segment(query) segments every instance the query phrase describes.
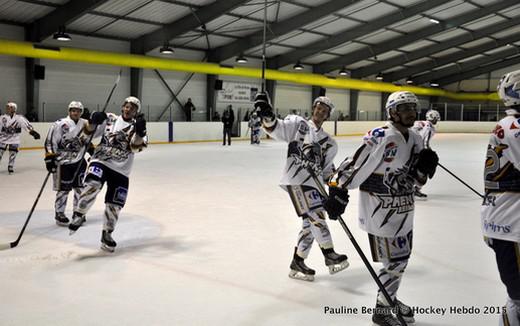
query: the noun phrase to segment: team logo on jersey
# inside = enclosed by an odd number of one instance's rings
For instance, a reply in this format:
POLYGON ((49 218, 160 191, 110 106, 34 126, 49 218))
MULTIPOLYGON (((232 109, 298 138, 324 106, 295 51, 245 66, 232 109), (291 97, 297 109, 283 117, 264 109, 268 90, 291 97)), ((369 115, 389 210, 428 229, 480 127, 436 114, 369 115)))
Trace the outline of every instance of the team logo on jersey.
POLYGON ((63 133, 68 133, 70 131, 70 127, 66 124, 64 124, 61 126, 63 133))
POLYGON ((301 121, 299 124, 298 129, 298 133, 302 135, 304 135, 308 134, 309 128, 309 127, 305 121, 301 121))
POLYGON ((126 201, 128 190, 127 188, 121 187, 117 187, 114 193, 114 195, 113 202, 119 204, 124 205, 126 201))
POLYGON ((90 174, 92 174, 98 177, 98 178, 102 178, 103 172, 103 171, 100 167, 95 165, 91 165, 90 167, 89 165, 88 172, 90 174))
POLYGON ((414 210, 414 198, 413 194, 403 195, 397 196, 378 194, 375 196, 380 200, 381 204, 380 203, 380 208, 387 209, 391 209, 392 211, 388 213, 386 219, 388 219, 395 213, 399 214, 403 214, 414 210))
POLYGON ((388 163, 393 161, 396 155, 397 155, 397 151, 398 147, 394 142, 391 142, 385 146, 385 150, 383 156, 383 160, 388 163))
POLYGON ((369 132, 372 136, 376 138, 383 137, 385 136, 385 130, 382 128, 376 128, 369 132))

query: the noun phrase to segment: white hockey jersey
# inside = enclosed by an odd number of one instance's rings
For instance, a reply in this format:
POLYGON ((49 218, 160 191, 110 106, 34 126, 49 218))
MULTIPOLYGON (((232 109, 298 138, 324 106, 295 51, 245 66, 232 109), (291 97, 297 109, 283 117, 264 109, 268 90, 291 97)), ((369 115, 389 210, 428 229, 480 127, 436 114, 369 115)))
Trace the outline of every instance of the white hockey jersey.
POLYGON ((420 135, 423 140, 423 144, 425 148, 430 148, 430 142, 436 132, 435 126, 429 121, 416 121, 413 126, 412 129, 420 135))
POLYGON ((520 137, 520 119, 508 115, 497 124, 490 138, 487 151, 484 174, 485 189, 487 197, 483 202, 481 209, 481 225, 484 236, 488 237, 516 242, 520 242, 520 217, 518 213, 520 209, 520 143, 518 137, 520 137))
POLYGON ((318 128, 312 120, 308 120, 296 115, 289 115, 283 120, 277 119, 274 129, 270 128, 263 128, 269 135, 278 140, 284 141, 289 143, 286 163, 281 181, 280 186, 286 190, 286 185, 306 185, 317 189, 318 187, 309 172, 306 166, 310 166, 314 171, 319 180, 322 184, 332 176, 334 172, 333 160, 337 153, 338 147, 336 141, 327 133, 322 128, 318 128))
POLYGON ((403 236, 413 229, 414 205, 414 185, 419 182, 413 175, 412 171, 416 162, 417 155, 423 148, 423 142, 419 135, 409 128, 408 140, 389 121, 384 127, 371 130, 363 137, 363 145, 357 150, 353 156, 345 160, 338 169, 336 181, 340 187, 350 189, 360 188, 359 201, 359 223, 361 228, 367 232, 382 237, 390 237, 403 236))
POLYGON ((20 137, 22 130, 29 131, 33 130, 32 126, 27 119, 23 116, 15 113, 12 117, 8 114, 0 115, 0 144, 20 144, 20 137))
POLYGON ((56 121, 49 130, 45 142, 45 149, 47 153, 54 153, 58 155, 58 159, 62 164, 66 164, 78 162, 84 155, 79 155, 83 150, 88 136, 82 133, 84 127, 87 123, 87 120, 80 118, 77 123, 68 116, 56 121))
POLYGON ((102 138, 100 143, 96 148, 90 162, 99 162, 115 171, 128 177, 132 168, 134 157, 134 152, 140 151, 147 146, 147 136, 143 137, 143 144, 137 144, 137 138, 139 138, 135 133, 135 129, 134 120, 130 122, 125 121, 122 117, 108 112, 108 119, 102 124, 98 126, 94 138, 101 136, 102 138))

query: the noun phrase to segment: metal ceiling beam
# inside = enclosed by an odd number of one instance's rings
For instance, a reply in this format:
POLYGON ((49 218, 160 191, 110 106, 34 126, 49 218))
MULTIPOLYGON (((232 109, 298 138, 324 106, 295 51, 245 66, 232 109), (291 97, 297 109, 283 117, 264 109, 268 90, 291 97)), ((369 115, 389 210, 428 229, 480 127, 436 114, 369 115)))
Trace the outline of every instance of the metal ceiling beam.
POLYGON ((480 45, 448 55, 433 59, 429 62, 421 63, 417 65, 407 67, 403 69, 387 74, 383 74, 384 80, 390 82, 415 75, 419 73, 434 69, 456 61, 486 52, 506 45, 512 43, 520 41, 520 35, 516 34, 502 39, 490 41, 480 45))
POLYGON ((89 11, 108 1, 109 0, 72 0, 57 8, 45 16, 37 20, 31 25, 32 33, 31 37, 33 41, 41 41, 57 32, 60 26, 64 26, 69 23, 80 17, 89 11))
POLYGON ((509 59, 489 65, 483 66, 476 69, 471 70, 458 73, 451 76, 448 76, 437 81, 441 86, 451 84, 459 81, 468 79, 487 73, 505 68, 511 66, 515 65, 520 63, 520 55, 509 59))
MULTIPOLYGON (((363 68, 353 70, 351 76, 354 78, 361 78, 379 73, 387 69, 402 65, 407 63, 442 51, 448 49, 473 41, 480 38, 486 37, 495 33, 501 32, 509 28, 518 26, 520 23, 520 17, 514 18, 501 22, 458 36, 448 39, 436 44, 418 49, 405 54, 394 57, 363 68)), ((418 71, 408 73, 405 77, 412 75, 418 71)), ((388 80, 390 81, 400 79, 396 78, 388 80)), ((409 69, 407 68, 402 71, 409 69)))
POLYGON ((385 41, 379 44, 357 50, 347 54, 339 58, 323 62, 317 65, 320 70, 324 72, 329 72, 333 70, 342 68, 342 67, 398 48, 423 39, 431 35, 436 34, 454 27, 456 27, 504 9, 511 6, 518 4, 518 0, 504 0, 481 9, 477 9, 466 13, 446 20, 428 27, 417 30, 408 34, 385 41))
POLYGON ((132 41, 132 49, 139 49, 141 53, 146 53, 172 39, 176 37, 192 30, 218 17, 248 1, 249 0, 228 0, 224 1, 216 1, 193 12, 157 30, 142 36, 132 41))
MULTIPOLYGON (((288 33, 299 28, 304 25, 322 18, 362 0, 332 0, 280 22, 271 24, 268 27, 269 33, 266 33, 266 41, 273 39, 277 37, 288 33)), ((210 61, 216 62, 220 62, 240 54, 246 50, 262 44, 263 40, 263 30, 258 31, 246 36, 242 39, 217 48, 210 52, 210 61)))
POLYGON ((302 48, 279 56, 275 58, 276 66, 281 67, 297 62, 297 61, 340 45, 353 40, 361 36, 366 35, 377 30, 393 24, 448 2, 451 2, 448 0, 433 0, 429 1, 425 1, 387 16, 382 17, 353 28, 349 30, 339 32, 331 36, 324 40, 319 40, 310 44, 306 45, 302 48))
POLYGON ((513 47, 508 48, 503 50, 487 56, 481 57, 452 65, 446 67, 435 71, 417 76, 413 78, 414 83, 421 84, 432 81, 436 81, 442 78, 464 71, 468 71, 477 67, 488 64, 516 55, 520 54, 520 49, 513 47))

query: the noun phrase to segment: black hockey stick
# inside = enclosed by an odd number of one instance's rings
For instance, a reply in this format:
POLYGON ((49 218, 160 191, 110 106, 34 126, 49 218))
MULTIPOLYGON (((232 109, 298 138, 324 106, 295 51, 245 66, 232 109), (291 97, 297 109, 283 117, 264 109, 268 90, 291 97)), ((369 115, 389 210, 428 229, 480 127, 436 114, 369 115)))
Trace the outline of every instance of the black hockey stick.
MULTIPOLYGON (((79 161, 78 167, 77 167, 73 176, 72 180, 76 180, 78 174, 81 167, 82 166, 81 161, 83 158, 89 147, 96 132, 98 125, 94 125, 95 127, 94 129, 88 137, 82 150, 78 155, 79 158, 78 163, 79 161)), ((121 78, 122 73, 122 69, 120 69, 116 80, 107 98, 103 108, 101 112, 105 112, 112 97, 115 90, 116 89, 121 78)))
POLYGON ((51 172, 48 172, 41 187, 39 192, 26 220, 20 233, 16 240, 7 244, 1 244, 0 246, 0 250, 3 250, 16 247, 20 241, 25 230, 37 204, 42 193, 45 187, 51 172))
POLYGON ((264 92, 265 90, 265 83, 266 83, 265 79, 266 59, 266 38, 267 18, 267 0, 265 0, 264 3, 264 7, 263 28, 263 36, 262 57, 262 74, 261 76, 262 80, 261 87, 261 91, 264 92))
MULTIPOLYGON (((359 245, 345 222, 341 216, 336 217, 359 255, 363 261, 366 267, 374 280, 385 298, 392 308, 392 310, 396 312, 396 316, 402 326, 406 326, 407 325, 402 316, 398 313, 399 309, 396 303, 392 301, 390 296, 379 279, 378 277, 363 251, 359 245)), ((323 185, 319 180, 316 175, 314 171, 310 166, 308 170, 311 176, 318 187, 318 189, 322 196, 326 199, 328 199, 328 195, 323 185)))
POLYGON ((476 194, 483 199, 485 199, 486 196, 483 195, 469 185, 453 173, 450 171, 440 163, 438 163, 439 168, 440 167, 456 179, 472 191, 476 194))

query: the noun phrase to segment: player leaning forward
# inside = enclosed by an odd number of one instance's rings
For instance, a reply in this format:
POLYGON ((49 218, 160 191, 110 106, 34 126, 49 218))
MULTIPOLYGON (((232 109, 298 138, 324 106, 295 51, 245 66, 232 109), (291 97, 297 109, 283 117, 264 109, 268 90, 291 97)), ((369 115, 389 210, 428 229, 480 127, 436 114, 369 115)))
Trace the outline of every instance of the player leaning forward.
POLYGON ((506 306, 502 313, 499 325, 520 326, 520 183, 520 144, 517 136, 520 129, 520 70, 506 74, 500 81, 497 88, 499 96, 505 103, 507 116, 498 122, 490 138, 487 151, 484 176, 486 196, 481 209, 482 228, 486 243, 494 250, 500 277, 506 287, 508 295, 506 306))
POLYGON ((102 136, 101 141, 96 148, 89 162, 84 187, 78 202, 78 206, 74 212, 73 220, 69 225, 69 229, 73 234, 85 221, 85 215, 91 207, 105 182, 107 183, 107 189, 105 199, 104 221, 101 242, 101 249, 114 252, 116 244, 111 235, 114 230, 121 210, 125 204, 127 197, 129 182, 129 178, 134 158, 134 153, 142 150, 147 145, 146 128, 146 122, 143 115, 139 114, 141 105, 138 98, 132 96, 125 99, 120 116, 111 113, 107 114, 103 112, 93 112, 91 119, 92 125, 87 126, 87 132, 94 133, 94 138, 102 136))
POLYGON ((87 164, 84 158, 86 136, 83 132, 84 128, 87 124, 87 120, 80 118, 83 111, 83 104, 78 101, 71 101, 68 107, 69 113, 67 117, 57 120, 49 130, 45 142, 45 160, 47 171, 53 173, 53 187, 56 192, 55 207, 55 220, 58 225, 65 226, 69 225, 69 220, 65 214, 66 205, 68 200, 69 192, 74 190, 74 209, 76 209, 79 197, 81 193, 83 184, 82 181, 87 164))
POLYGON ((290 115, 283 120, 275 118, 267 93, 259 93, 255 100, 255 107, 262 118, 264 130, 274 138, 289 143, 286 165, 281 182, 281 187, 288 192, 298 215, 302 218, 302 228, 299 234, 292 261, 290 265, 289 277, 313 282, 315 271, 305 265, 304 260, 308 255, 315 239, 318 243, 325 259, 325 263, 329 268, 329 272, 333 274, 347 268, 349 264, 346 255, 339 255, 334 250, 331 235, 325 219, 323 204, 324 198, 317 189, 318 188, 308 169, 312 169, 321 183, 333 175, 334 168, 333 161, 338 149, 335 140, 323 130, 322 124, 331 114, 334 107, 331 101, 326 97, 319 97, 314 100, 312 117, 308 120, 296 115, 290 115))
MULTIPOLYGON (((391 298, 399 308, 399 312, 407 322, 414 322, 413 311, 395 297, 411 253, 414 210, 414 185, 425 184, 427 177, 433 177, 438 160, 437 155, 430 149, 423 149, 423 142, 420 136, 409 128, 413 126, 417 113, 418 98, 412 93, 405 91, 391 93, 386 104, 387 115, 389 120, 385 126, 370 131, 363 139, 363 143, 352 157, 346 159, 339 168, 335 180, 338 184, 338 188, 330 187, 329 198, 325 204, 329 216, 338 216, 344 212, 348 197, 347 189, 359 188, 359 223, 361 228, 367 231, 373 260, 384 264, 378 276, 391 298)), ((371 318, 376 325, 400 325, 398 321, 392 314, 389 303, 379 290, 377 297, 375 314, 371 318)))

